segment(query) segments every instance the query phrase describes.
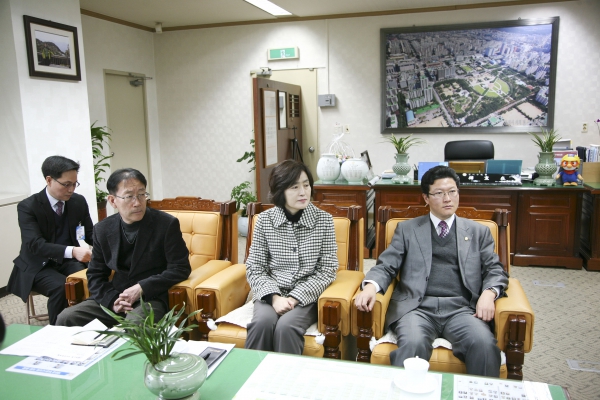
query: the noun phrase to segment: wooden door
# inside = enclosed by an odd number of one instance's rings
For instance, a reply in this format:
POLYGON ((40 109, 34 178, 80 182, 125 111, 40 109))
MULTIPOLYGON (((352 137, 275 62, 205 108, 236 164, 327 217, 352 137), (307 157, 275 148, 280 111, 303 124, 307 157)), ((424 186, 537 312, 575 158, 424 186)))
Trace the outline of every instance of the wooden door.
POLYGON ((269 190, 268 179, 272 169, 280 162, 292 158, 303 162, 302 144, 301 88, 297 85, 293 85, 261 78, 253 78, 253 100, 256 172, 256 183, 258 202, 269 203, 268 196, 269 190))

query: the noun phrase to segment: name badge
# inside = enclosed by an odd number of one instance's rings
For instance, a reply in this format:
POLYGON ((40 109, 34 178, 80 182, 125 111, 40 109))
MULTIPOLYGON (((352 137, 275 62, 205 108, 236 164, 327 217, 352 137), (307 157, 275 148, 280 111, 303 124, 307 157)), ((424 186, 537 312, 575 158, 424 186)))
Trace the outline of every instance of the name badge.
POLYGON ((76 240, 85 240, 85 231, 84 226, 79 225, 79 226, 76 227, 76 240))

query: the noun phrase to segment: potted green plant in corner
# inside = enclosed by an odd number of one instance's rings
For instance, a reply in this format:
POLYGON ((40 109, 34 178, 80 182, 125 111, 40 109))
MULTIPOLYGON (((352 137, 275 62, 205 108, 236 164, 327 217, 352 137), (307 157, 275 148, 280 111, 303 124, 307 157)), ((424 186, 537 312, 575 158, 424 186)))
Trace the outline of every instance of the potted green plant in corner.
MULTIPOLYGON (((129 346, 118 350, 111 356, 117 360, 121 360, 141 353, 146 357, 144 381, 147 388, 161 399, 178 399, 195 395, 206 379, 208 367, 205 361, 202 357, 192 354, 172 352, 175 344, 182 334, 191 330, 198 325, 190 325, 185 328, 186 318, 182 318, 186 306, 181 307, 177 313, 175 306, 159 320, 155 322, 155 315, 149 303, 145 303, 141 300, 141 314, 138 319, 126 319, 106 308, 102 307, 104 311, 118 322, 117 330, 98 331, 98 333, 119 337, 128 340, 129 346), (182 321, 178 324, 181 317, 182 321)), ((196 310, 188 316, 191 319, 202 310, 196 310)))
MULTIPOLYGON (((240 213, 238 221, 238 231, 241 236, 246 237, 248 229, 248 219, 246 209, 248 203, 258 201, 255 193, 251 188, 252 183, 246 180, 232 189, 231 198, 236 201, 236 212, 240 213)), ((252 151, 245 152, 243 156, 235 161, 240 162, 247 160, 247 164, 252 164, 251 169, 247 172, 251 172, 256 169, 255 160, 255 153, 254 149, 255 143, 254 139, 250 139, 250 143, 252 147, 252 151)))
POLYGON ((412 138, 412 134, 405 137, 395 137, 393 133, 385 140, 393 144, 396 151, 396 162, 393 167, 393 171, 397 175, 392 179, 392 183, 405 184, 413 182, 413 178, 409 177, 408 173, 412 170, 408 162, 409 157, 407 153, 410 147, 425 143, 427 142, 425 140, 418 138, 412 138))
POLYGON ((91 126, 91 136, 93 159, 95 183, 96 197, 98 213, 98 221, 103 220, 107 216, 106 207, 107 192, 99 188, 99 184, 106 179, 101 174, 106 173, 106 169, 110 169, 110 164, 106 161, 111 158, 113 154, 106 155, 104 152, 104 147, 106 144, 108 152, 110 149, 108 141, 110 138, 110 134, 107 127, 95 127, 96 121, 91 126))
POLYGON ((540 186, 551 186, 555 184, 555 180, 552 175, 556 172, 558 167, 554 160, 553 146, 562 139, 557 133, 557 130, 551 129, 547 129, 541 128, 541 134, 527 132, 534 137, 531 139, 540 149, 538 157, 538 164, 536 164, 535 169, 539 176, 534 180, 534 184, 540 186))

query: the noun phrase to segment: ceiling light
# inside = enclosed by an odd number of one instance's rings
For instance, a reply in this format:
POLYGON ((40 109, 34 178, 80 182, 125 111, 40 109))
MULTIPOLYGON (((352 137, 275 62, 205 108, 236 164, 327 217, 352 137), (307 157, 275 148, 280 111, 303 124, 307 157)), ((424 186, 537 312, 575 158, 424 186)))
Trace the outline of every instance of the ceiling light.
POLYGON ((292 15, 291 13, 280 7, 267 0, 244 0, 247 2, 275 16, 283 16, 292 15))

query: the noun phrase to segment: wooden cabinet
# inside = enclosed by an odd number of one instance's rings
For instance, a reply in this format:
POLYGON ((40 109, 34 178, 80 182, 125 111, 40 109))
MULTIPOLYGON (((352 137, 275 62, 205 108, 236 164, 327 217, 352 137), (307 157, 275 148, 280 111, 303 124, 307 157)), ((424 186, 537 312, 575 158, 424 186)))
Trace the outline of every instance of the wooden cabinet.
MULTIPOLYGON (((580 269, 584 263, 579 255, 581 222, 580 218, 583 196, 586 191, 584 187, 538 187, 530 184, 517 187, 509 186, 460 186, 460 205, 485 210, 492 210, 498 208, 507 209, 509 213, 511 264, 518 265, 561 266, 580 269)), ((420 185, 393 185, 390 180, 383 180, 375 183, 375 209, 378 210, 380 206, 387 205, 397 208, 405 208, 411 205, 425 205, 420 185)), ((379 256, 380 250, 377 246, 373 257, 379 256)))
POLYGON ((373 190, 367 185, 333 184, 323 184, 318 181, 314 182, 314 191, 313 196, 314 200, 339 206, 345 206, 356 205, 361 206, 361 213, 360 217, 364 219, 364 226, 365 250, 364 255, 366 258, 371 257, 371 250, 373 249, 375 241, 375 218, 374 211, 375 195, 373 190))
POLYGON ((586 269, 596 271, 600 271, 600 183, 586 183, 585 186, 590 190, 584 194, 582 205, 581 219, 580 253, 583 258, 586 269))

